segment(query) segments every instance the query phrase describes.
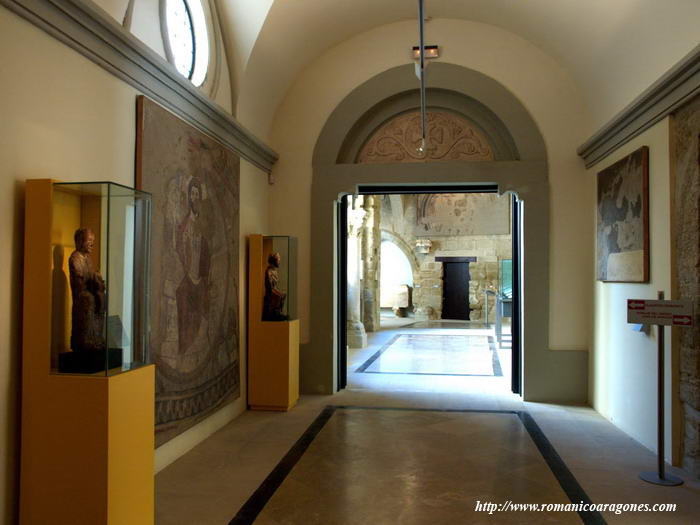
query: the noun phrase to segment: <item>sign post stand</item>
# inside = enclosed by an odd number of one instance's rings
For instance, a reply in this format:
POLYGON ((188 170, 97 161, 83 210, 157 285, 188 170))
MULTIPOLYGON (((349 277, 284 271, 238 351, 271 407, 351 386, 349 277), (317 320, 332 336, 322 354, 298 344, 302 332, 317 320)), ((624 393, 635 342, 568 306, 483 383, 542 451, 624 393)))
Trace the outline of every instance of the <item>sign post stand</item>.
POLYGON ((664 291, 659 291, 658 296, 658 301, 628 300, 628 322, 650 324, 656 323, 658 331, 657 335, 658 345, 658 394, 657 399, 658 405, 657 409, 658 439, 658 462, 657 471, 645 471, 640 473, 640 479, 653 484, 668 486, 675 486, 683 484, 683 480, 675 476, 665 473, 665 449, 664 445, 665 435, 664 425, 665 421, 664 412, 665 408, 664 393, 665 358, 664 335, 665 325, 676 325, 687 326, 692 324, 692 315, 688 315, 688 309, 693 310, 691 305, 677 301, 664 301, 664 291))

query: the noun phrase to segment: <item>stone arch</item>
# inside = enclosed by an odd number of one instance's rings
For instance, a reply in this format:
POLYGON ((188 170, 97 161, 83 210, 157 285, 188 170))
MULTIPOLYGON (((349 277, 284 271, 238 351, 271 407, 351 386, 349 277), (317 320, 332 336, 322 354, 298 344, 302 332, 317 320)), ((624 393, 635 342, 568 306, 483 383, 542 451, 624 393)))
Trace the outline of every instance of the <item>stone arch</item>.
POLYGON ((498 118, 512 140, 510 159, 476 162, 449 161, 424 163, 357 164, 352 162, 363 142, 352 139, 378 127, 367 123, 380 117, 371 111, 374 107, 388 107, 404 93, 415 89, 416 81, 411 64, 395 67, 377 75, 357 87, 343 99, 329 117, 318 138, 312 159, 311 218, 311 259, 315 261, 314 282, 311 292, 311 341, 301 350, 301 378, 303 391, 310 393, 333 393, 338 385, 338 325, 336 315, 336 303, 338 262, 336 258, 337 204, 342 196, 356 193, 359 187, 396 185, 418 187, 422 185, 460 187, 465 191, 470 187, 495 187, 500 194, 511 192, 517 195, 526 218, 522 230, 523 255, 524 261, 521 338, 523 350, 522 392, 525 400, 580 401, 580 373, 587 357, 580 352, 549 351, 549 192, 547 153, 544 140, 535 122, 520 101, 500 83, 481 73, 456 65, 442 62, 431 64, 427 87, 448 90, 476 100, 498 118))
POLYGON ((401 237, 392 232, 381 228, 380 242, 389 241, 395 244, 404 254, 408 260, 413 273, 414 283, 416 280, 419 269, 419 264, 412 247, 407 244, 401 237))
POLYGON ((384 278, 387 269, 384 265, 384 254, 383 243, 389 243, 395 246, 404 257, 410 267, 411 279, 411 288, 415 291, 415 286, 420 277, 419 263, 412 247, 402 238, 398 235, 385 229, 380 229, 380 245, 379 249, 380 255, 380 281, 379 285, 380 295, 380 303, 384 303, 385 299, 383 295, 385 290, 384 285, 384 278))

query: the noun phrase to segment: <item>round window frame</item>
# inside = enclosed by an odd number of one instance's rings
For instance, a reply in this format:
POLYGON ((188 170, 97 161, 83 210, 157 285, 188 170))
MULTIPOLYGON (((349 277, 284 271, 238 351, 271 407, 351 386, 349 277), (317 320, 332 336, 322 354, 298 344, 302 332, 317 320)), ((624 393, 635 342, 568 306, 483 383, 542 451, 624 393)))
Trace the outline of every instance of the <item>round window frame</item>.
MULTIPOLYGON (((197 86, 189 79, 175 68, 175 61, 170 42, 167 20, 167 0, 159 0, 159 11, 161 35, 167 61, 174 67, 179 77, 186 81, 192 86, 214 98, 219 86, 220 71, 221 41, 217 13, 214 4, 208 0, 194 0, 200 2, 203 10, 209 44, 209 59, 204 80, 201 85, 197 86)), ((187 9, 191 11, 190 0, 182 0, 187 4, 187 9)), ((196 40, 194 33, 192 38, 196 40)))

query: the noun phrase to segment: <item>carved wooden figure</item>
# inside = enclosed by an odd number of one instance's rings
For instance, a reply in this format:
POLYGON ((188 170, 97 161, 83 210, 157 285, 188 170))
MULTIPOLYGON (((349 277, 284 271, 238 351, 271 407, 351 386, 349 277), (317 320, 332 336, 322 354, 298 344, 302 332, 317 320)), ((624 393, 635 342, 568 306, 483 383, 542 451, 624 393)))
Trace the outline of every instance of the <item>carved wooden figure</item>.
POLYGON ((70 281, 72 300, 71 345, 72 351, 79 352, 102 350, 106 348, 104 331, 105 323, 105 283, 100 274, 93 269, 92 261, 90 255, 93 250, 95 236, 90 228, 79 228, 74 235, 76 249, 70 256, 69 263, 70 281))
POLYGON ((287 320, 287 316, 283 314, 284 304, 286 298, 286 294, 278 289, 279 276, 278 271, 281 261, 281 257, 279 253, 274 253, 269 255, 268 260, 268 266, 265 272, 265 292, 263 306, 263 321, 276 321, 287 320))

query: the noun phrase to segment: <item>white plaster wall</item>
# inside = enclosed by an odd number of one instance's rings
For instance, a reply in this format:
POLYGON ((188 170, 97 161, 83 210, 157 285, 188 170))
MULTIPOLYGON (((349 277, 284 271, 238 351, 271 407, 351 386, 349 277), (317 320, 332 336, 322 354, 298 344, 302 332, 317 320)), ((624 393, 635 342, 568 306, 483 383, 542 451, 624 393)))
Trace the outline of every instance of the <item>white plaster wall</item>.
MULTIPOLYGON (((51 178, 67 181, 107 180, 134 186, 135 102, 137 91, 23 19, 0 6, 0 112, 2 123, 0 130, 0 272, 0 429, 0 523, 8 525, 15 522, 16 479, 18 463, 18 402, 21 317, 24 180, 31 178, 51 178)), ((267 176, 243 160, 241 166, 241 282, 244 282, 245 234, 267 230, 267 176)), ((246 386, 243 382, 239 399, 156 452, 156 465, 161 468, 206 437, 245 409, 246 386)), ((241 364, 242 382, 245 377, 245 289, 240 289, 241 364)))
POLYGON ((249 59, 272 4, 274 0, 237 0, 233 1, 219 0, 217 4, 222 22, 222 30, 224 34, 225 49, 228 56, 231 73, 231 89, 234 105, 241 87, 242 81, 249 59))
POLYGON ((0 457, 3 467, 0 483, 0 511, 5 523, 12 523, 16 494, 15 476, 18 463, 18 404, 22 275, 24 181, 28 178, 53 178, 67 181, 108 180, 133 186, 135 122, 135 91, 65 46, 5 9, 0 7, 0 74, 3 81, 0 99, 0 112, 3 124, 0 134, 0 225, 0 268, 0 409, 0 457))
POLYGON ((131 32, 138 38, 162 57, 166 58, 160 23, 160 0, 135 0, 131 28, 131 32))
POLYGON ((219 66, 220 70, 217 82, 211 97, 213 100, 227 112, 235 116, 235 104, 234 95, 232 89, 231 73, 229 67, 229 63, 226 49, 220 37, 219 50, 219 66))
MULTIPOLYGON (((589 344, 592 261, 589 248, 594 234, 589 219, 589 203, 580 196, 588 192, 591 182, 574 150, 585 138, 587 117, 581 97, 567 72, 549 56, 518 36, 493 26, 453 19, 434 19, 427 27, 427 40, 439 38, 443 51, 441 60, 479 71, 497 80, 512 92, 530 112, 546 141, 550 171, 552 206, 551 228, 550 341, 552 349, 587 349, 589 344)), ((355 87, 389 68, 408 63, 408 53, 415 39, 415 21, 404 21, 380 27, 354 37, 327 51, 302 71, 282 102, 275 116, 271 130, 271 145, 281 156, 273 171, 277 181, 270 191, 270 225, 273 233, 299 236, 299 311, 302 328, 302 342, 308 341, 309 309, 313 263, 310 259, 310 196, 312 172, 312 152, 322 127, 333 110, 355 87)))
MULTIPOLYGON (((656 407, 657 401, 657 328, 652 328, 649 335, 633 331, 627 323, 626 299, 657 299, 657 291, 664 291, 667 299, 671 299, 671 257, 669 119, 666 118, 620 149, 590 170, 586 176, 595 181, 598 172, 644 145, 649 146, 650 242, 650 282, 641 284, 605 283, 595 281, 594 322, 594 342, 590 358, 590 400, 594 408, 624 431, 650 449, 655 451, 657 447, 656 407)), ((671 329, 667 328, 665 341, 667 346, 666 359, 665 393, 666 409, 666 458, 670 461, 672 446, 671 416, 672 412, 672 366, 671 329)), ((590 220, 595 228, 597 195, 595 189, 589 193, 590 220)), ((592 254, 596 248, 594 239, 589 248, 592 254)))
POLYGON ((108 13, 115 21, 121 25, 123 21, 129 1, 130 0, 93 0, 95 4, 96 4, 108 13))

